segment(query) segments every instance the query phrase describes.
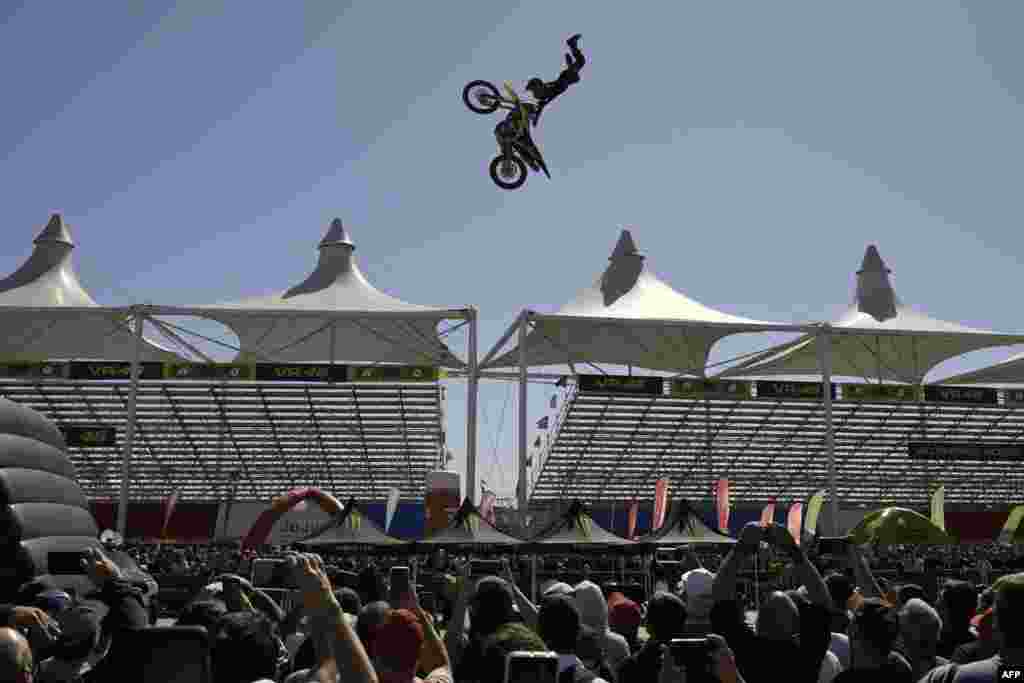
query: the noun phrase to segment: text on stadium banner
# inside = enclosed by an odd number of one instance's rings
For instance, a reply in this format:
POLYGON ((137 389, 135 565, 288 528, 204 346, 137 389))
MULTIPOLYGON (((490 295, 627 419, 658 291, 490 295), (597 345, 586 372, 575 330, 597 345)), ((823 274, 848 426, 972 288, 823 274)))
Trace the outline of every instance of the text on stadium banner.
MULTIPOLYGON (((780 399, 823 400, 824 396, 822 382, 797 382, 775 381, 756 381, 757 398, 780 399)), ((832 400, 836 398, 837 385, 831 382, 830 386, 832 400)))
POLYGON ((913 402, 919 400, 919 394, 916 387, 908 385, 862 384, 842 384, 842 399, 849 401, 908 401, 913 402))
POLYGON ((670 393, 672 397, 690 398, 723 399, 727 400, 748 399, 752 397, 752 388, 750 382, 738 381, 699 379, 672 380, 670 387, 670 393))
POLYGON ((1024 457, 1024 446, 1009 444, 991 444, 936 442, 909 442, 908 447, 908 455, 910 459, 977 461, 985 462, 990 461, 1016 461, 1024 457))
POLYGON ((931 385, 924 387, 925 400, 934 402, 963 403, 985 405, 998 405, 997 389, 992 388, 965 387, 953 386, 931 385))
POLYGON ((580 391, 590 393, 607 393, 658 396, 663 394, 664 382, 662 378, 656 377, 640 377, 597 375, 577 375, 577 384, 580 391))

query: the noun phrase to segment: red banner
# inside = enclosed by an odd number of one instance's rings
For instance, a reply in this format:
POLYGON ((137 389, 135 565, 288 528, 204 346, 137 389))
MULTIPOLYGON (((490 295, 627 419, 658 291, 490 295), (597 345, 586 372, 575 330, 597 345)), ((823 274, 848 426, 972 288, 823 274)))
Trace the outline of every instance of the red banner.
POLYGON ((482 517, 493 525, 495 524, 496 518, 495 504, 496 500, 496 495, 492 492, 485 492, 482 497, 479 510, 481 517, 482 517))
POLYGON ((636 530, 639 504, 637 500, 633 500, 628 509, 628 526, 627 539, 632 540, 634 539, 636 530))
POLYGON ((717 487, 717 495, 718 529, 723 532, 727 532, 730 512, 730 500, 729 481, 726 477, 718 480, 717 487))
POLYGON ((762 512, 760 524, 766 526, 774 521, 775 511, 775 503, 773 502, 765 506, 762 512))
POLYGON ((669 480, 665 478, 660 478, 656 483, 654 506, 652 525, 652 531, 659 529, 663 525, 667 509, 667 503, 669 480))
POLYGON ((803 503, 795 503, 791 505, 788 514, 788 521, 787 526, 790 533, 793 537, 797 545, 800 545, 801 539, 801 531, 803 503))

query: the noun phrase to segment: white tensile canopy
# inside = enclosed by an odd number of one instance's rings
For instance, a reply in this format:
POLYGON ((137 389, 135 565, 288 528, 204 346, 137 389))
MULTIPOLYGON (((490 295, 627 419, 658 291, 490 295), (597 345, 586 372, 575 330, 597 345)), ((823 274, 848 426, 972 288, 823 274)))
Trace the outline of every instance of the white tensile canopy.
POLYGON ((946 384, 1024 384, 1024 353, 1012 356, 1008 359, 996 364, 943 379, 939 383, 946 384))
POLYGON ((480 363, 482 369, 519 366, 519 413, 518 418, 519 474, 518 496, 521 509, 526 507, 527 420, 526 416, 528 367, 582 363, 602 363, 633 366, 688 375, 704 376, 707 357, 713 345, 725 336, 737 333, 779 331, 804 332, 807 326, 763 322, 727 314, 707 307, 672 289, 647 268, 628 230, 623 230, 603 274, 571 302, 553 315, 524 311, 480 363), (516 349, 497 355, 518 329, 519 335, 516 349))
POLYGON ((353 254, 355 248, 340 219, 334 219, 319 246, 319 259, 315 270, 301 283, 282 293, 234 302, 190 307, 157 306, 151 312, 161 315, 197 315, 219 321, 236 333, 240 341, 239 361, 259 360, 283 362, 353 362, 396 363, 465 368, 466 363, 457 358, 439 338, 437 328, 442 319, 469 319, 471 314, 466 307, 456 309, 410 304, 383 293, 369 283, 356 264, 353 254))
MULTIPOLYGON (((81 285, 74 270, 71 257, 75 245, 61 215, 54 213, 36 240, 34 252, 14 273, 0 280, 0 328, 5 332, 0 337, 0 358, 4 361, 82 360, 130 360, 135 354, 135 325, 130 308, 101 307, 81 285)), ((144 361, 166 361, 181 360, 176 354, 148 340, 143 340, 140 359, 144 361)))
MULTIPOLYGON (((525 339, 525 364, 530 367, 590 362, 632 366, 691 375, 703 375, 708 355, 712 346, 723 337, 740 332, 792 330, 794 326, 748 319, 708 308, 670 287, 647 268, 628 230, 623 230, 603 274, 572 301, 553 315, 526 312, 534 326, 525 339)), ((518 347, 492 359, 484 358, 482 369, 518 366, 524 360, 518 347)), ((518 320, 491 353, 499 351, 515 330, 518 320)))
MULTIPOLYGON (((968 327, 932 318, 900 302, 889 280, 889 273, 875 245, 867 247, 857 279, 857 288, 854 305, 829 328, 832 375, 872 380, 919 384, 931 369, 946 360, 975 350, 1024 342, 1024 336, 1003 334, 968 327)), ((749 376, 822 376, 818 334, 809 334, 799 339, 779 346, 721 373, 721 377, 749 376)))

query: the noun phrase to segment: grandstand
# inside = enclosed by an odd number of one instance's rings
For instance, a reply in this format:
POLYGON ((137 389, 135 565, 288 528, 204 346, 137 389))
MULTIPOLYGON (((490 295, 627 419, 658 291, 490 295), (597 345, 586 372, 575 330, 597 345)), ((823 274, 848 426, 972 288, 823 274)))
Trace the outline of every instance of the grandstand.
POLYGON ((361 273, 352 254, 356 248, 340 220, 334 219, 320 244, 317 266, 306 279, 281 294, 206 306, 101 307, 80 284, 70 261, 74 243, 62 218, 55 214, 35 241, 35 250, 16 272, 0 281, 0 316, 5 332, 0 341, 0 395, 40 411, 61 426, 82 488, 91 500, 165 500, 176 490, 187 501, 267 501, 298 485, 321 487, 339 497, 382 501, 393 486, 415 496, 424 490, 426 473, 446 464, 443 368, 466 368, 444 343, 446 334, 467 323, 475 340, 475 310, 411 305, 376 290, 361 273), (221 323, 240 340, 236 348, 172 322, 184 316, 221 323), (232 353, 225 363, 214 361, 210 341, 232 353), (441 320, 459 321, 446 331, 438 331, 441 320), (127 483, 122 475, 124 463, 130 464, 127 483))
MULTIPOLYGON (((652 497, 657 478, 669 477, 673 494, 694 500, 710 498, 716 478, 728 477, 733 497, 742 501, 805 500, 828 484, 825 454, 825 423, 821 383, 786 381, 692 380, 584 375, 574 378, 541 459, 531 491, 531 504, 542 506, 576 498, 598 502, 619 502, 652 497)), ((837 399, 832 404, 839 497, 847 504, 895 503, 924 505, 939 482, 945 485, 947 503, 1002 504, 1024 498, 1024 472, 1019 465, 1024 448, 1024 406, 1020 390, 934 386, 919 388, 906 385, 833 384, 837 399), (962 447, 944 451, 909 446, 919 442, 962 447)))

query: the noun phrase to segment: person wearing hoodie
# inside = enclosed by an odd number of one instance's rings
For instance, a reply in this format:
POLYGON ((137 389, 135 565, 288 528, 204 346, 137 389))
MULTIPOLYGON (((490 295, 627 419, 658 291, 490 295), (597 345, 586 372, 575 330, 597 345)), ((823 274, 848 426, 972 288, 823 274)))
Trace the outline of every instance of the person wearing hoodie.
POLYGON ((586 580, 576 585, 574 599, 581 618, 582 623, 603 636, 606 657, 613 671, 617 671, 621 665, 630 655, 629 646, 625 638, 609 628, 608 615, 608 605, 600 588, 592 582, 586 580))

